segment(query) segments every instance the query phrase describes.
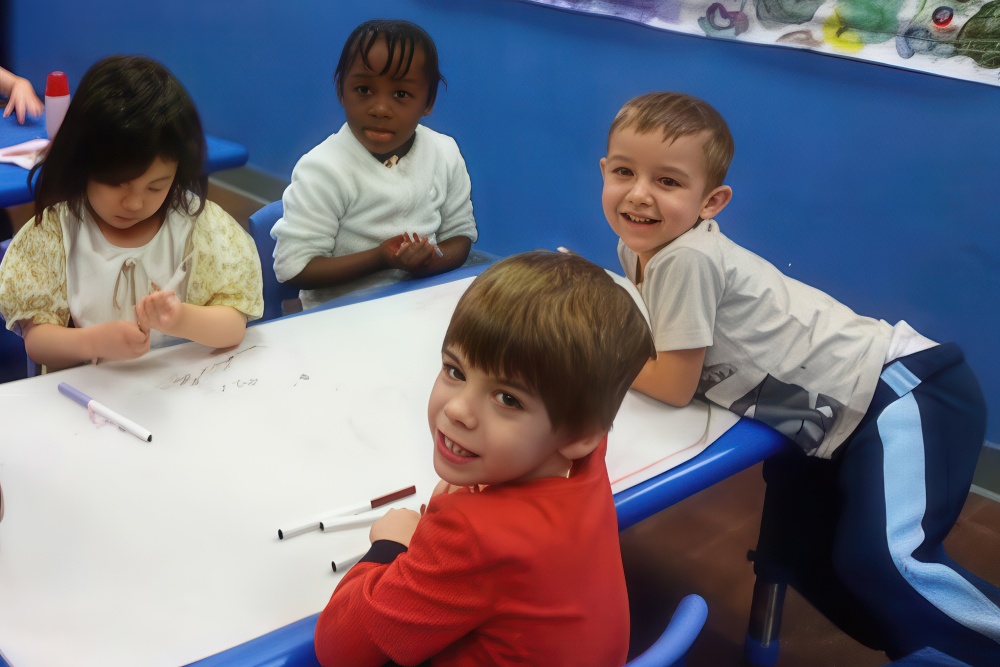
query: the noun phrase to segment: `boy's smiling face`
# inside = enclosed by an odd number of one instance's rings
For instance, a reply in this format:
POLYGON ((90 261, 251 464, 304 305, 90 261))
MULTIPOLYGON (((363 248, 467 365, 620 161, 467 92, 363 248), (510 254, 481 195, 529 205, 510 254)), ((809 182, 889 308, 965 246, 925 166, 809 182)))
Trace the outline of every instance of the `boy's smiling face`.
MULTIPOLYGON (((361 144, 371 153, 384 154, 394 151, 409 140, 423 116, 430 114, 431 108, 428 103, 430 84, 425 73, 425 55, 421 47, 416 48, 407 73, 398 79, 391 76, 396 70, 396 62, 392 63, 385 74, 377 75, 387 65, 388 49, 385 38, 380 36, 371 47, 367 58, 373 70, 366 67, 359 54, 344 75, 343 94, 340 98, 351 131, 361 144)), ((403 57, 403 53, 398 47, 395 54, 396 61, 403 57)))
POLYGON ((640 134, 630 127, 614 131, 609 139, 608 155, 600 161, 604 182, 602 200, 605 215, 610 225, 627 246, 638 254, 641 272, 656 253, 704 219, 713 218, 731 199, 731 189, 727 186, 707 189, 707 161, 704 150, 705 133, 687 135, 664 141, 658 131, 640 134))
POLYGON ((444 349, 442 368, 434 384, 428 406, 428 419, 434 442, 434 468, 440 477, 454 486, 465 486, 523 481, 545 477, 566 477, 572 462, 563 454, 572 450, 572 441, 560 431, 553 432, 547 411, 541 399, 517 383, 496 378, 470 366, 459 349, 444 349))

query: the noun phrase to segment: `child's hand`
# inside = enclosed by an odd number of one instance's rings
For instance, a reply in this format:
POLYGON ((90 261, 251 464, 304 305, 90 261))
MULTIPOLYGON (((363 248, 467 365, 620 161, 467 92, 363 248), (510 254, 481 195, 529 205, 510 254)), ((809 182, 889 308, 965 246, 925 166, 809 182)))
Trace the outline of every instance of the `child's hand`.
POLYGON ((7 117, 16 112, 18 123, 23 124, 26 117, 29 113, 33 118, 41 115, 43 110, 43 104, 34 91, 29 81, 20 77, 15 77, 9 96, 8 103, 3 113, 3 117, 7 117))
POLYGON ((369 538, 372 543, 378 540, 390 540, 408 547, 421 515, 409 509, 391 509, 371 526, 369 538))
POLYGON ((405 270, 412 271, 425 267, 431 260, 434 257, 435 247, 426 236, 422 238, 416 233, 405 233, 404 240, 396 254, 396 258, 405 270))
POLYGON ((126 360, 141 357, 150 350, 150 337, 149 330, 136 323, 123 321, 111 321, 91 328, 96 335, 96 356, 101 359, 108 360, 126 360))
POLYGON ((164 333, 170 334, 177 326, 182 314, 182 303, 173 291, 155 291, 141 299, 135 308, 138 321, 141 326, 148 329, 155 329, 164 333))
POLYGON ((390 267, 411 272, 424 268, 432 259, 435 255, 435 246, 425 237, 421 237, 417 234, 408 232, 387 240, 379 246, 384 260, 390 267))

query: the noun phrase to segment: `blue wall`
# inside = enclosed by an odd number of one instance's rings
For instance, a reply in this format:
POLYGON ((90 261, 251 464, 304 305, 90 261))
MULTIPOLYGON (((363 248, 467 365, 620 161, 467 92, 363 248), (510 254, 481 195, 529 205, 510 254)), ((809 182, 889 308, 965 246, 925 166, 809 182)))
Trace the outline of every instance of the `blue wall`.
POLYGON ((738 149, 729 178, 736 198, 720 218, 726 233, 793 276, 829 292, 861 313, 890 320, 905 319, 932 339, 959 341, 978 372, 993 411, 988 439, 1000 442, 1000 352, 992 339, 1000 320, 994 301, 1000 287, 1000 237, 997 186, 1000 181, 1000 89, 811 53, 672 34, 611 19, 578 15, 511 0, 370 0, 366 2, 186 0, 152 4, 95 0, 85 6, 64 0, 12 0, 6 30, 13 67, 41 87, 48 70, 66 69, 72 86, 95 58, 114 52, 141 52, 162 60, 182 79, 200 107, 208 132, 246 144, 252 166, 286 181, 297 158, 344 122, 332 88, 332 71, 345 37, 358 22, 375 17, 409 18, 425 27, 437 41, 448 84, 426 124, 456 137, 468 161, 481 234, 478 248, 502 254, 540 247, 567 246, 606 266, 617 269, 613 235, 601 216, 599 163, 609 123, 620 104, 635 94, 660 89, 682 90, 708 99, 729 119, 738 149))

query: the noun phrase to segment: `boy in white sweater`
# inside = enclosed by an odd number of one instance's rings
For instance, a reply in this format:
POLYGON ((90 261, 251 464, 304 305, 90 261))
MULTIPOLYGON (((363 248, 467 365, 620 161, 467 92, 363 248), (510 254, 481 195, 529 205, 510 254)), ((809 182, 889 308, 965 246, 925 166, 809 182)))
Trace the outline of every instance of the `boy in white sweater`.
POLYGON ((283 197, 284 213, 271 231, 275 239, 274 266, 277 279, 299 287, 304 309, 349 292, 416 276, 434 275, 462 266, 478 236, 471 201, 471 181, 455 140, 418 124, 432 110, 441 77, 435 45, 427 33, 411 22, 375 20, 359 25, 347 40, 333 78, 347 121, 343 127, 299 160, 283 197))

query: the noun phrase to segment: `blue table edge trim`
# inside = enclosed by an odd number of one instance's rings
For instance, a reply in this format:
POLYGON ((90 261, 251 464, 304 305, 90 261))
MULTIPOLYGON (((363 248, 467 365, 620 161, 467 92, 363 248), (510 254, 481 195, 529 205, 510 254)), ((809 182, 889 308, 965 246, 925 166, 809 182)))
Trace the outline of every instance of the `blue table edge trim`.
POLYGON ((317 613, 227 650, 190 664, 191 667, 279 667, 302 667, 319 665, 314 650, 314 633, 319 614, 317 613))
POLYGON ((695 457, 648 480, 615 494, 615 501, 619 524, 619 530, 623 530, 684 499, 730 476, 761 462, 785 448, 794 446, 787 438, 763 423, 743 417, 695 457))

